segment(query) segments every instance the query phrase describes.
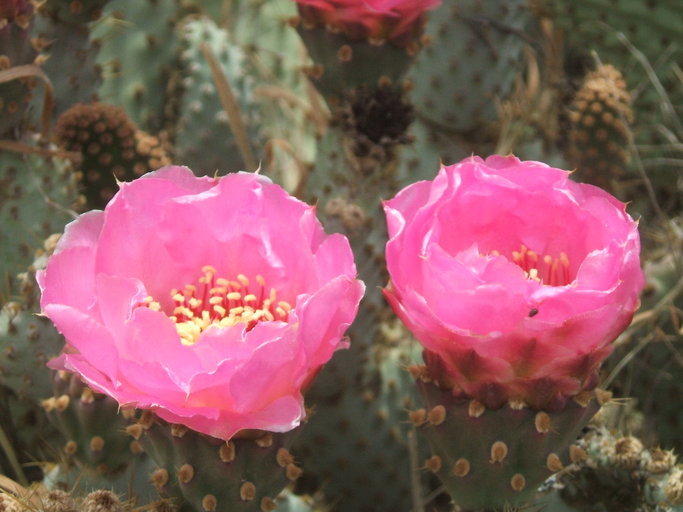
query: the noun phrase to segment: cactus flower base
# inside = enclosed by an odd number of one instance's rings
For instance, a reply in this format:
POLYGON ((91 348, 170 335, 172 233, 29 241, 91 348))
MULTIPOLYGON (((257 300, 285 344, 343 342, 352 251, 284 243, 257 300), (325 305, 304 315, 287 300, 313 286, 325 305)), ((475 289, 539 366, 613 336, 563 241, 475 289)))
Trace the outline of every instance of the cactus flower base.
POLYGON ((190 430, 183 426, 164 422, 146 411, 137 423, 126 429, 131 436, 140 440, 146 451, 159 466, 150 476, 152 482, 162 496, 174 498, 186 503, 183 512, 248 512, 255 511, 270 512, 276 508, 275 498, 289 483, 294 481, 302 474, 302 470, 295 462, 289 448, 301 427, 286 433, 270 433, 259 431, 245 431, 228 441, 221 440, 190 430))
POLYGON ((600 407, 595 392, 586 392, 567 402, 562 411, 550 412, 535 410, 512 402, 492 411, 476 401, 455 397, 450 390, 444 390, 419 378, 417 384, 426 408, 411 412, 411 418, 428 441, 433 454, 426 462, 425 467, 438 476, 458 506, 465 510, 491 509, 496 510, 505 506, 523 504, 542 482, 569 462, 582 456, 581 449, 568 447, 600 407))

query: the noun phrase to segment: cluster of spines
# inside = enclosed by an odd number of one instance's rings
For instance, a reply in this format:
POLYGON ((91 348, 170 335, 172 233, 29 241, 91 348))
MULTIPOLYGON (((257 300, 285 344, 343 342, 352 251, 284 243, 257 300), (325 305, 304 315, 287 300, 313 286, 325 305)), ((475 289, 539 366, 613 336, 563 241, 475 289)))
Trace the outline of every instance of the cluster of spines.
POLYGON ((630 157, 629 148, 629 132, 633 117, 631 106, 631 97, 621 72, 611 65, 600 65, 588 74, 576 94, 569 113, 570 129, 568 159, 575 168, 579 179, 603 186, 609 186, 611 181, 623 177, 630 157))
POLYGON ((618 506, 660 511, 678 512, 683 510, 683 466, 677 462, 677 457, 672 451, 659 448, 647 449, 637 437, 610 432, 606 427, 596 427, 576 443, 577 449, 581 450, 583 456, 572 464, 567 471, 557 476, 550 484, 566 504, 579 510, 588 505, 595 506, 596 504, 611 510, 618 506))
POLYGON ((182 425, 165 423, 149 411, 143 411, 137 422, 125 428, 129 436, 143 444, 158 466, 150 475, 151 482, 160 494, 188 502, 195 510, 203 512, 250 511, 273 512, 276 508, 275 498, 288 483, 296 481, 303 472, 287 448, 292 434, 276 434, 268 432, 251 432, 242 437, 224 441, 195 432, 182 425))
POLYGON ((130 120, 124 110, 119 107, 102 103, 76 104, 60 116, 55 130, 58 143, 67 150, 80 153, 82 159, 80 165, 86 197, 91 207, 103 207, 117 190, 116 181, 125 181, 134 179, 149 171, 171 163, 162 141, 138 129, 136 124, 130 120))
MULTIPOLYGON (((47 490, 39 489, 16 494, 0 493, 0 512, 130 512, 138 509, 139 504, 122 500, 115 492, 105 489, 94 490, 82 495, 77 495, 76 493, 59 490, 47 490)), ((151 512, 176 512, 176 507, 167 501, 159 500, 143 507, 151 512)))

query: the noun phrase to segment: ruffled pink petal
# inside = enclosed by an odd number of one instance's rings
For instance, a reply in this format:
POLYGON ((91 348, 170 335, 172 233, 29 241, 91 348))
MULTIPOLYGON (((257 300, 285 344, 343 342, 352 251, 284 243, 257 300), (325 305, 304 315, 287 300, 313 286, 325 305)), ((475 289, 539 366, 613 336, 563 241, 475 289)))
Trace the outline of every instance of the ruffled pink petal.
POLYGON ((111 379, 115 378, 117 371, 118 354, 113 338, 104 325, 86 313, 73 307, 55 303, 43 306, 43 313, 51 319, 57 328, 65 337, 69 346, 77 350, 89 364, 111 379))
POLYGON ((77 220, 73 221, 66 225, 64 233, 60 238, 53 254, 57 254, 66 248, 83 247, 95 248, 97 244, 104 220, 104 215, 102 211, 96 210, 92 210, 79 216, 77 220))
POLYGON ((300 342, 304 348, 310 366, 315 368, 327 362, 336 350, 348 346, 342 340, 344 333, 355 318, 360 300, 364 294, 365 288, 363 284, 351 278, 345 276, 341 276, 329 282, 315 293, 297 302, 296 307, 296 314, 299 321, 299 334, 300 342))
POLYGON ((92 310, 96 301, 94 271, 95 265, 93 249, 85 246, 76 246, 72 248, 63 248, 58 254, 54 254, 50 260, 50 266, 38 274, 38 282, 42 292, 41 299, 41 306, 43 310, 51 304, 59 303, 84 312, 92 310))

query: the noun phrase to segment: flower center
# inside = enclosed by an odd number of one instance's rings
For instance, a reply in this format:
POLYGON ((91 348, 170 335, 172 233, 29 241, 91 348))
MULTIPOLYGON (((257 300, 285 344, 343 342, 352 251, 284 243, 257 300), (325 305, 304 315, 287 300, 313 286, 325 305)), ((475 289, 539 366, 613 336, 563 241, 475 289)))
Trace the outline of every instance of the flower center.
POLYGON ((523 269, 528 278, 538 281, 545 285, 552 286, 563 286, 569 284, 572 280, 569 269, 569 260, 566 253, 561 252, 559 257, 553 257, 549 255, 540 255, 534 251, 530 250, 522 244, 519 251, 512 251, 512 261, 523 269))
MULTIPOLYGON (((240 323, 246 324, 246 329, 251 330, 259 321, 287 321, 289 312, 292 308, 288 301, 277 301, 277 292, 273 287, 266 293, 265 279, 260 275, 255 276, 256 286, 243 274, 238 274, 235 280, 216 278, 216 269, 208 264, 202 268, 203 276, 198 279, 199 286, 187 283, 182 290, 176 289, 171 290, 171 296, 175 305, 170 319, 176 324, 176 328, 184 345, 192 345, 196 343, 201 333, 211 327, 230 327, 240 323)), ((161 311, 161 304, 148 295, 141 305, 157 311, 161 311)))

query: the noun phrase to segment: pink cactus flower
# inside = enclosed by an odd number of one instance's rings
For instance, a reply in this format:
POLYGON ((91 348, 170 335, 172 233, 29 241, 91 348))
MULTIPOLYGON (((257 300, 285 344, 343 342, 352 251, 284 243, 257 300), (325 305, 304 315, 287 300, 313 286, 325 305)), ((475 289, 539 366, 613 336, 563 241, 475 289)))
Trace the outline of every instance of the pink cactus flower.
POLYGON ((425 12, 436 7, 441 4, 441 0, 295 0, 299 5, 299 11, 305 22, 318 26, 324 26, 334 31, 342 32, 354 40, 370 39, 376 41, 390 40, 401 44, 405 44, 421 32, 424 19, 425 12))
POLYGON ((492 156, 484 160, 475 156, 441 169, 434 180, 412 184, 384 204, 390 238, 385 251, 391 280, 384 294, 400 318, 424 346, 428 372, 443 385, 453 388, 454 393, 476 398, 489 407, 498 407, 508 400, 522 400, 536 408, 561 407, 565 399, 596 385, 596 370, 611 351, 611 342, 627 327, 638 304, 643 281, 639 260, 640 242, 636 223, 625 211, 625 205, 601 189, 569 180, 569 173, 538 162, 521 161, 515 157, 492 156))
POLYGON ((48 364, 53 368, 77 372, 90 387, 112 397, 122 404, 153 410, 160 418, 224 440, 247 428, 283 432, 295 428, 305 415, 302 391, 335 351, 348 345, 343 334, 354 318, 365 287, 358 279, 348 240, 340 234, 326 235, 313 208, 295 199, 265 177, 251 173, 230 174, 221 178, 195 177, 188 168, 170 166, 124 184, 104 210, 85 213, 68 225, 45 270, 38 275, 42 309, 68 340, 64 352, 48 364))

